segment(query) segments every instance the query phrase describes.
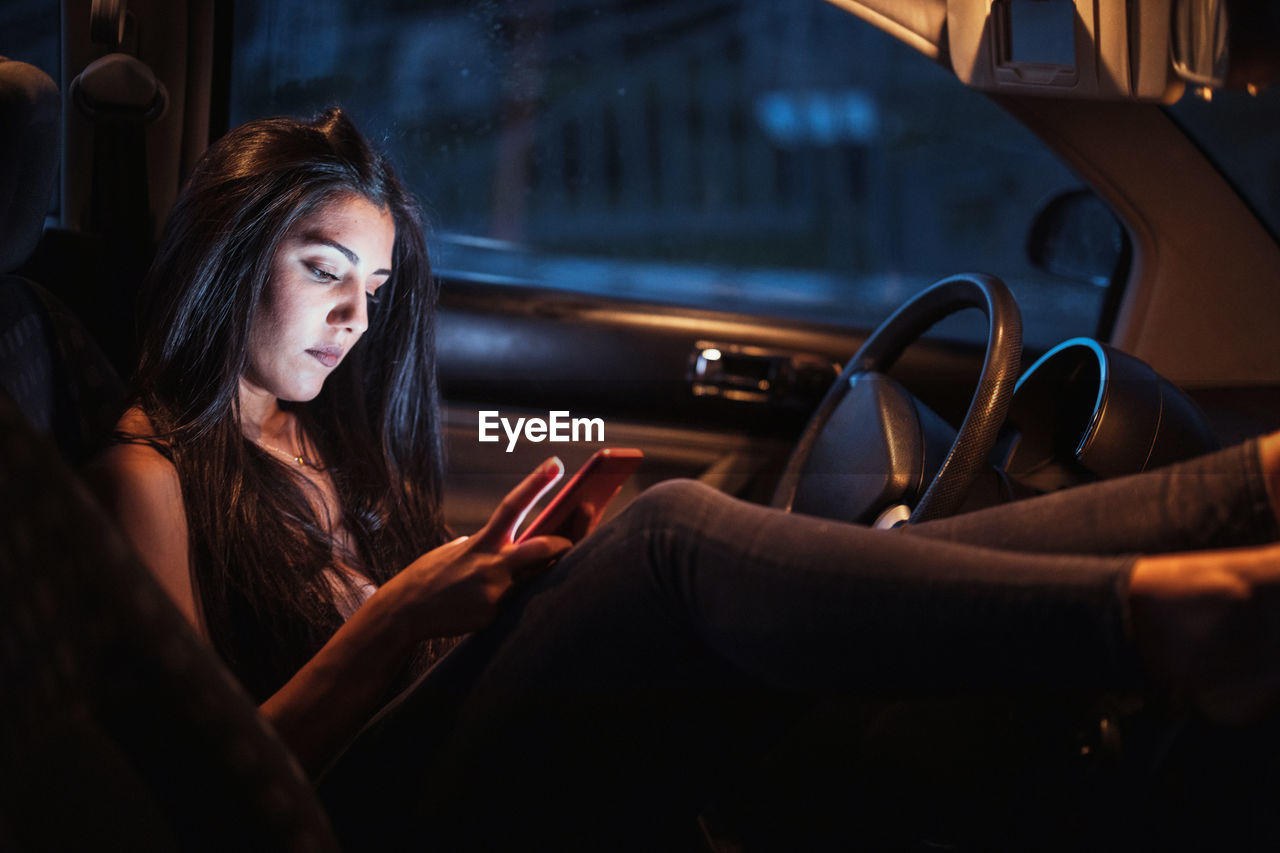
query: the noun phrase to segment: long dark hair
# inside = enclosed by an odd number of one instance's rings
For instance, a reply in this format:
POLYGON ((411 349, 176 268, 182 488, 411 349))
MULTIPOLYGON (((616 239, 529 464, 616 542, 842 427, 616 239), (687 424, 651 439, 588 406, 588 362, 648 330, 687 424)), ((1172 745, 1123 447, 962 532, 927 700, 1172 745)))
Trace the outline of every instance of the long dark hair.
POLYGON ((155 427, 158 444, 177 467, 186 509, 193 583, 207 630, 217 650, 259 699, 269 695, 315 652, 340 624, 332 578, 325 570, 340 560, 379 584, 447 536, 440 512, 442 461, 434 354, 435 289, 419 210, 385 158, 371 148, 343 111, 333 108, 312 122, 281 118, 253 121, 232 131, 208 149, 194 169, 170 216, 141 298, 142 344, 135 399, 155 427), (332 477, 354 553, 339 555, 297 472, 242 437, 238 407, 239 378, 246 369, 249 323, 269 278, 272 258, 290 226, 328 202, 346 195, 360 196, 390 213, 395 225, 392 272, 370 312, 368 329, 311 402, 291 405, 332 477))

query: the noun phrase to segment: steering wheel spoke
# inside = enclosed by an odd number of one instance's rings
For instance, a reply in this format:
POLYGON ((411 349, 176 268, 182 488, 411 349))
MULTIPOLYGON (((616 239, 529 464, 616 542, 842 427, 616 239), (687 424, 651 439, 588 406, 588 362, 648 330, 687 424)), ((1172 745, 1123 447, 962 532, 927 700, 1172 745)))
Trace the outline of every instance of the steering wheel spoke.
POLYGON ((914 505, 936 472, 954 440, 954 431, 941 417, 922 404, 899 383, 882 373, 859 371, 848 379, 849 387, 828 419, 827 428, 819 435, 800 475, 807 487, 798 492, 791 508, 794 512, 872 523, 884 507, 896 504, 914 505))
POLYGON ((888 507, 899 503, 913 506, 912 523, 955 513, 992 449, 1008 409, 1019 373, 1021 350, 1021 317, 1012 295, 999 279, 983 274, 966 274, 943 279, 915 296, 881 324, 850 361, 809 422, 774 493, 773 504, 792 511, 870 524, 888 507), (886 374, 906 347, 944 317, 971 306, 982 310, 989 324, 986 354, 975 394, 957 431, 886 374))

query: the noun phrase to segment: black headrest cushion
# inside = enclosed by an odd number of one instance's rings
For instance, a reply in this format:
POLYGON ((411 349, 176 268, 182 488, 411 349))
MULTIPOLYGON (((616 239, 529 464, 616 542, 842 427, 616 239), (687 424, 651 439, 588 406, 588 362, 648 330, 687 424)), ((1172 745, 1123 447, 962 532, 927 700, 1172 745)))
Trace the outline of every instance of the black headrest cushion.
POLYGON ((39 238, 50 203, 57 171, 59 143, 60 101, 58 88, 47 74, 34 66, 0 57, 0 273, 13 271, 30 256, 39 238))

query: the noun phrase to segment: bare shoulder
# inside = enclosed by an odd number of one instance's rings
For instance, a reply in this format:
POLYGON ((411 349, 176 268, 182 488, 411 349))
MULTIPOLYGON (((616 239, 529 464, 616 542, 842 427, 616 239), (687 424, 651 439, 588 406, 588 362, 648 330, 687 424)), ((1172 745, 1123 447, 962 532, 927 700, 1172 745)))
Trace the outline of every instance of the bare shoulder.
MULTIPOLYGON (((99 496, 114 509, 117 502, 129 495, 145 498, 153 495, 180 499, 181 491, 177 472, 171 461, 153 444, 142 441, 113 443, 86 468, 85 476, 99 496)), ((117 423, 117 431, 141 438, 154 436, 155 432, 150 420, 141 409, 134 407, 127 411, 117 423)))
MULTIPOLYGON (((189 570, 187 523, 178 473, 171 461, 153 444, 141 441, 119 443, 110 447, 85 470, 85 478, 104 506, 114 518, 148 568, 196 628, 202 631, 189 570)), ((141 410, 131 409, 118 423, 118 430, 144 439, 154 434, 149 421, 141 410)))
POLYGON ((151 420, 139 406, 133 406, 124 413, 116 424, 117 430, 124 433, 148 436, 155 436, 155 429, 151 420))

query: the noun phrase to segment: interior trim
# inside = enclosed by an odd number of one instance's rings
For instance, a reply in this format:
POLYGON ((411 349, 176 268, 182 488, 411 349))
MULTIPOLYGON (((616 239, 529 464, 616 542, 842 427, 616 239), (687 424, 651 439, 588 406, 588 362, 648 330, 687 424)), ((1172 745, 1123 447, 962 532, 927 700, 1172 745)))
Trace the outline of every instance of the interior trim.
POLYGON ((826 0, 830 3, 864 20, 938 62, 949 67, 949 60, 945 44, 946 0, 931 0, 927 2, 914 2, 905 6, 898 0, 874 0, 870 2, 858 2, 854 0, 826 0))

